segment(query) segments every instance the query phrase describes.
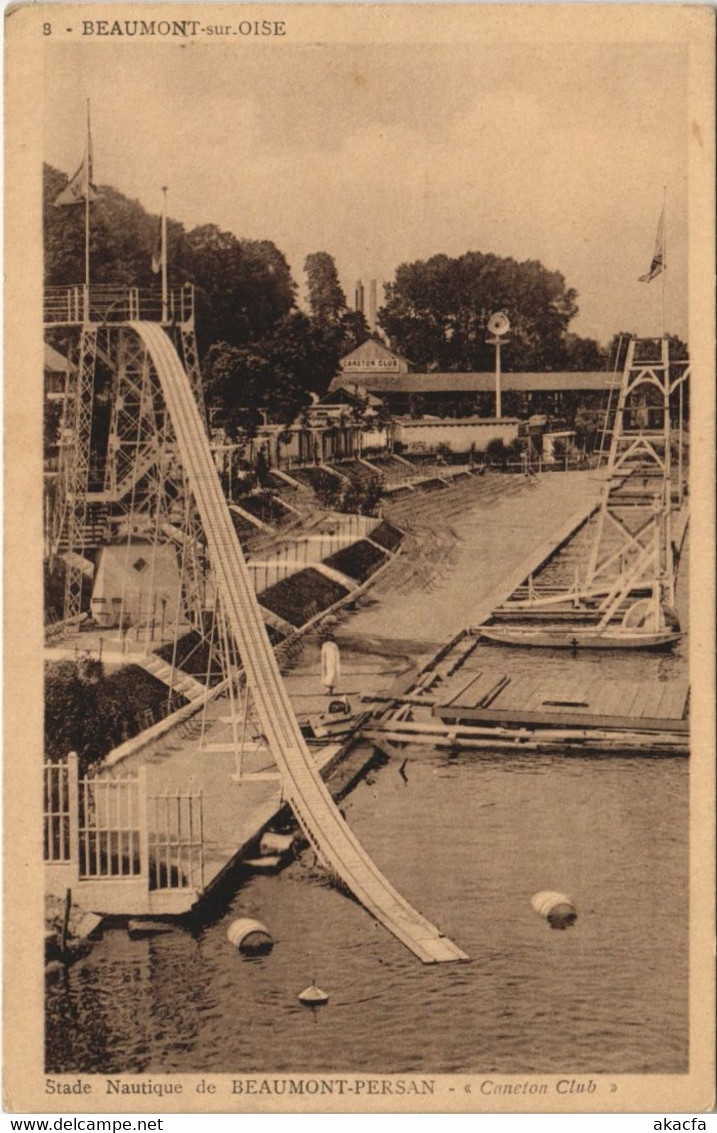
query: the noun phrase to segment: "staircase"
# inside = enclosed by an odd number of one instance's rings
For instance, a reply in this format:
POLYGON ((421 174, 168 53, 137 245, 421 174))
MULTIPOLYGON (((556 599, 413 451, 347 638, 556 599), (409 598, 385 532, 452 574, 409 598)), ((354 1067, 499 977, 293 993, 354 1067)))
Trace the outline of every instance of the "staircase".
MULTIPOLYGON (((107 542, 109 520, 107 503, 103 502, 87 501, 86 506, 86 514, 85 523, 82 530, 82 546, 84 550, 95 549, 107 542)), ((67 533, 67 528, 65 524, 58 543, 58 553, 76 551, 78 548, 70 548, 67 533)))
POLYGON ((133 657, 136 662, 151 675, 161 681, 175 692, 183 696, 190 703, 199 701, 205 698, 207 691, 206 686, 179 668, 174 668, 154 653, 148 655, 133 657))

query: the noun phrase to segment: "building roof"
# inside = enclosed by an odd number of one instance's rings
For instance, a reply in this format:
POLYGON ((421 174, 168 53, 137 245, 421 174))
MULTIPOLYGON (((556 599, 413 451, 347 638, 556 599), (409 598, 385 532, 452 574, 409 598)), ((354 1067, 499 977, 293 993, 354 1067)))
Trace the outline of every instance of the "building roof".
POLYGON ((329 406, 347 404, 358 406, 378 407, 383 404, 381 399, 362 390, 357 393, 346 385, 336 385, 332 382, 332 390, 317 402, 316 406, 329 406))
POLYGON ((385 369, 393 373, 407 371, 409 367, 407 360, 391 350, 385 344, 371 337, 340 360, 341 369, 349 373, 379 373, 385 369))
POLYGON ((53 373, 66 373, 68 370, 68 364, 67 359, 51 346, 47 343, 44 343, 44 370, 53 373))
MULTIPOLYGON (((495 392, 495 376, 493 372, 446 373, 404 373, 388 372, 364 373, 357 372, 352 374, 345 373, 333 379, 329 388, 329 393, 342 386, 351 390, 357 388, 377 394, 390 393, 423 394, 495 392)), ((502 373, 502 391, 528 392, 589 390, 606 391, 613 383, 612 374, 606 371, 590 372, 502 373)))

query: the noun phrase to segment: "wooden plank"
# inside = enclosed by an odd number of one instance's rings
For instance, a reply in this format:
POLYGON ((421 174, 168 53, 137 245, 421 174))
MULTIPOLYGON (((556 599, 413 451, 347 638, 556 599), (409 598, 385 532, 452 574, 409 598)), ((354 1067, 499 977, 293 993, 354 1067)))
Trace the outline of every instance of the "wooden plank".
POLYGON ((615 715, 632 717, 632 705, 636 699, 638 687, 636 682, 624 682, 610 681, 614 698, 611 708, 610 715, 615 715))
POLYGON ((462 706, 475 707, 488 695, 495 690, 496 686, 508 679, 503 674, 492 672, 482 672, 477 677, 453 703, 462 706))
POLYGON ((646 714, 655 718, 661 718, 663 714, 662 706, 668 696, 670 685, 667 681, 656 681, 652 683, 653 698, 646 714))
POLYGON ((660 702, 659 713, 660 718, 680 720, 684 717, 689 689, 689 683, 685 680, 668 681, 660 702))
POLYGON ((457 701, 458 704, 474 707, 482 702, 484 698, 495 691, 497 687, 505 683, 508 678, 502 674, 499 674, 494 672, 484 672, 457 701))
POLYGON ((653 686, 654 682, 647 682, 643 681, 638 683, 638 689, 636 697, 631 707, 631 715, 637 720, 650 713, 649 710, 652 706, 654 702, 654 690, 653 686))
POLYGON ((494 706, 511 710, 524 706, 526 699, 535 692, 542 687, 543 683, 540 679, 529 676, 521 676, 513 679, 509 685, 500 693, 499 702, 494 706))
POLYGON ((465 663, 476 648, 480 640, 479 636, 469 637, 467 647, 455 658, 447 672, 446 677, 452 676, 458 669, 464 669, 465 663))
POLYGON ((559 685, 553 682, 547 683, 542 691, 542 696, 538 706, 543 710, 572 711, 585 711, 590 709, 592 693, 588 693, 584 685, 576 687, 564 681, 559 685))
MULTIPOLYGON (((558 695, 554 685, 544 679, 539 681, 536 688, 526 690, 522 695, 520 702, 524 710, 533 711, 543 711, 543 701, 546 699, 554 699, 553 694, 558 695)), ((547 711, 561 711, 561 708, 552 708, 547 711)))
MULTIPOLYGON (((436 706, 433 710, 433 716, 438 716, 447 723, 458 721, 469 722, 487 722, 517 726, 532 724, 541 726, 576 727, 592 727, 613 731, 634 731, 636 724, 635 717, 595 715, 588 711, 527 711, 517 708, 512 710, 491 708, 465 708, 453 706, 446 708, 436 706)), ((639 721, 639 730, 674 732, 688 731, 687 722, 670 718, 641 717, 639 721)))
POLYGON ((494 703, 500 695, 511 683, 511 678, 507 676, 502 676, 493 686, 488 692, 483 694, 476 703, 483 707, 487 707, 494 703))
POLYGON ((463 672, 458 679, 454 680, 450 679, 447 683, 446 694, 439 703, 446 706, 451 705, 457 701, 463 693, 467 691, 472 684, 480 679, 482 671, 476 673, 471 673, 467 679, 463 672))
POLYGON ((614 716, 618 714, 615 710, 618 703, 621 699, 621 686, 619 682, 609 681, 599 681, 594 687, 590 700, 590 712, 594 715, 614 716))

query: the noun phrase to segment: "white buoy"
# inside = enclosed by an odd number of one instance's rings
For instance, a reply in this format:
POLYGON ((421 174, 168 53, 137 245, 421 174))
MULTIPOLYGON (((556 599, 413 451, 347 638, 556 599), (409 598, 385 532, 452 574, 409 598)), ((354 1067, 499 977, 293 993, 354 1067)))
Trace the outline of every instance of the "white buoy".
POLYGON ((298 996, 299 1001, 303 1004, 311 1006, 316 1006, 326 1004, 329 999, 329 995, 321 989, 316 986, 314 981, 310 986, 302 991, 298 996))
POLYGON ((570 897, 562 893, 554 891, 540 891, 531 898, 531 906, 536 913, 546 918, 551 927, 563 929, 572 924, 578 918, 574 903, 570 897))
POLYGON ((269 952, 273 947, 273 940, 268 930, 261 922, 248 918, 241 918, 232 922, 227 931, 229 942, 242 952, 255 954, 269 952))

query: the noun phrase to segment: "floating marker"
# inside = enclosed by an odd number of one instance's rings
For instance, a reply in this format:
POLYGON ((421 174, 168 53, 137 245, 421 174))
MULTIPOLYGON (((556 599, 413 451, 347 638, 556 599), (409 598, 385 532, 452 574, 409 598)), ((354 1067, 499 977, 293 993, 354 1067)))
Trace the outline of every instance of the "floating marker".
POLYGON ((316 1006, 326 1004, 329 999, 329 995, 321 989, 317 987, 314 982, 307 988, 298 995, 299 1001, 303 1004, 311 1006, 316 1006))
POLYGON ((263 855, 275 854, 286 855, 290 854, 294 847, 295 837, 293 834, 283 834, 271 831, 267 831, 263 835, 260 842, 259 853, 263 855))
POLYGON ((269 952, 273 947, 273 941, 268 930, 261 922, 247 918, 241 918, 232 922, 227 932, 228 939, 237 949, 243 952, 256 955, 269 952))
POLYGON ((553 891, 540 891, 531 898, 531 906, 535 912, 546 918, 552 928, 565 929, 577 919, 577 913, 572 899, 565 894, 553 891))

